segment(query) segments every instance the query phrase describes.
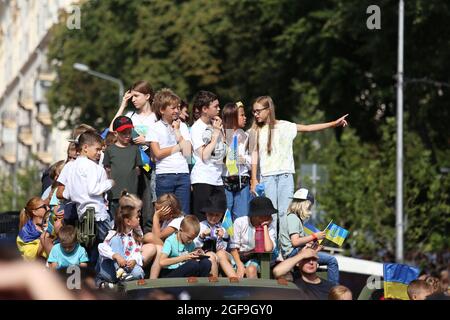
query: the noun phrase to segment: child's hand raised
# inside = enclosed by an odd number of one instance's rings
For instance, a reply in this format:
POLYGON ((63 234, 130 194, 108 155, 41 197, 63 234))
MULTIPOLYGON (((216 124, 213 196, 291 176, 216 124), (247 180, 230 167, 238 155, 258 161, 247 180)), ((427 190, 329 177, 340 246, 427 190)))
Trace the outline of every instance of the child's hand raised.
POLYGON ((170 214, 172 210, 169 206, 164 206, 155 211, 155 215, 158 215, 159 218, 163 220, 166 220, 170 214))
POLYGON ((344 115, 344 116, 340 118, 335 121, 334 122, 334 127, 341 127, 339 126, 345 127, 349 124, 348 123, 345 119, 349 114, 348 114, 344 115))

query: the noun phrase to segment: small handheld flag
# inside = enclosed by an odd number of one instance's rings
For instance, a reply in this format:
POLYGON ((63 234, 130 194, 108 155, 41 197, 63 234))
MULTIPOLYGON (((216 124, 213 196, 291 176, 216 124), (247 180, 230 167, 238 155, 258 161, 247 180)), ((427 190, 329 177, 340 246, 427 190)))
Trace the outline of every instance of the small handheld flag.
POLYGON ((384 288, 384 294, 385 298, 392 298, 396 299, 409 300, 407 292, 407 288, 410 282, 418 278, 420 272, 418 268, 412 267, 407 265, 390 263, 385 263, 383 266, 384 288))
POLYGON ((142 165, 143 169, 147 172, 150 172, 152 168, 154 165, 150 158, 145 151, 141 148, 139 148, 142 162, 144 164, 142 165))
POLYGON ((349 232, 345 229, 333 223, 332 223, 327 227, 326 232, 326 239, 327 239, 336 244, 340 246, 342 246, 343 243, 349 232))
POLYGON ((309 223, 304 223, 303 227, 306 234, 309 235, 313 234, 314 233, 320 232, 320 230, 313 225, 309 223))
POLYGON ((231 146, 229 149, 226 160, 226 166, 228 170, 230 176, 234 176, 238 174, 237 160, 238 156, 238 142, 237 135, 235 135, 232 142, 231 146))
POLYGON ((227 209, 224 216, 222 223, 222 226, 227 232, 230 237, 233 236, 234 232, 232 216, 230 211, 231 210, 227 209))

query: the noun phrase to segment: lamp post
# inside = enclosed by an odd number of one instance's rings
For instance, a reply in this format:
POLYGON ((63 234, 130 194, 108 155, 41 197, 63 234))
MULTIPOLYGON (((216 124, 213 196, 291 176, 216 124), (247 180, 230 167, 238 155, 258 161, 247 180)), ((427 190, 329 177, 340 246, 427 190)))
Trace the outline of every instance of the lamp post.
POLYGON ((85 72, 93 76, 109 81, 116 83, 119 87, 119 105, 121 104, 122 98, 124 94, 124 87, 123 82, 119 79, 106 74, 95 71, 90 69, 90 67, 84 64, 78 63, 74 63, 73 67, 77 70, 83 72, 85 72))
POLYGON ((404 71, 403 66, 404 17, 404 1, 400 0, 399 3, 398 38, 398 62, 397 85, 397 146, 396 177, 396 260, 398 263, 402 263, 404 259, 403 244, 403 233, 404 229, 403 214, 403 75, 404 71))

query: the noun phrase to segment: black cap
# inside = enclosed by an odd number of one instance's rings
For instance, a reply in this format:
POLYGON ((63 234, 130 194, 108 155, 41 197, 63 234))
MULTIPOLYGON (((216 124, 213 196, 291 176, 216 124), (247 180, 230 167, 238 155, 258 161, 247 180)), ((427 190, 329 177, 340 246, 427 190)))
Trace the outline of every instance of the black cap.
POLYGON ((129 117, 125 116, 120 116, 116 118, 113 123, 113 131, 120 132, 128 128, 133 128, 133 123, 131 119, 129 117))
POLYGON ((211 194, 207 201, 205 206, 200 211, 206 214, 207 213, 223 213, 227 210, 227 206, 225 194, 222 192, 213 192, 215 193, 211 194))
POLYGON ((255 198, 251 200, 250 205, 248 217, 256 216, 269 216, 273 214, 278 212, 274 207, 271 200, 269 198, 262 196, 258 197, 255 197, 255 198))

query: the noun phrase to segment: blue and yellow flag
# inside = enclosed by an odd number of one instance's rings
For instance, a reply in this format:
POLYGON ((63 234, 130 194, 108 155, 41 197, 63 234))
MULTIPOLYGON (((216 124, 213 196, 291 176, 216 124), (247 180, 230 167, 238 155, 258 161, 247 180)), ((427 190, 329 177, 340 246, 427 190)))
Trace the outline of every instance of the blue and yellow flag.
POLYGON ((230 211, 231 210, 227 209, 224 216, 222 223, 222 226, 227 232, 230 237, 233 236, 234 232, 232 216, 230 211))
POLYGON ((234 134, 232 143, 228 151, 228 152, 226 160, 226 166, 228 170, 230 176, 233 176, 238 175, 237 158, 238 160, 238 138, 236 134, 235 136, 234 134))
POLYGON ((314 225, 308 223, 304 223, 303 226, 304 230, 307 235, 310 235, 314 233, 320 232, 319 228, 318 230, 314 225))
POLYGON ((392 298, 396 299, 409 300, 407 292, 407 288, 410 282, 418 278, 420 270, 417 268, 402 264, 388 263, 383 264, 384 290, 384 294, 385 298, 392 298))
POLYGON ((343 243, 349 232, 345 229, 333 223, 331 223, 327 228, 325 232, 326 232, 326 239, 340 246, 342 246, 343 243))
POLYGON ((150 158, 144 150, 140 147, 139 150, 140 150, 141 158, 143 164, 142 165, 143 169, 147 172, 150 172, 154 165, 150 158))

